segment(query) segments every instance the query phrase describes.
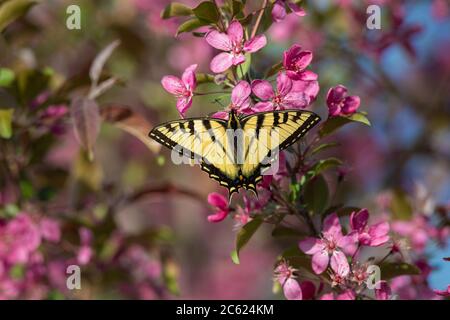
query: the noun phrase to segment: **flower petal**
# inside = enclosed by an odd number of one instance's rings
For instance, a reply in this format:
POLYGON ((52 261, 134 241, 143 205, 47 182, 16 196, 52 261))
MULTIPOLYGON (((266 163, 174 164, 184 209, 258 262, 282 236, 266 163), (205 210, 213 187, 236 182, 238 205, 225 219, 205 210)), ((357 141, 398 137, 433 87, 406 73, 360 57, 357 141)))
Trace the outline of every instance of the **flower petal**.
POLYGON ((342 108, 342 112, 345 114, 352 114, 356 112, 360 105, 360 98, 357 96, 349 96, 344 99, 344 104, 342 108))
POLYGON ((213 192, 209 194, 207 200, 209 204, 223 210, 228 210, 228 202, 226 198, 222 195, 218 193, 214 192, 213 192))
POLYGON ((354 291, 350 289, 347 290, 337 296, 336 300, 355 300, 356 296, 354 291))
POLYGON ((289 7, 293 13, 300 17, 306 16, 306 12, 296 4, 295 3, 290 1, 288 4, 289 7))
POLYGON ((304 71, 298 74, 298 79, 292 79, 295 80, 312 81, 316 80, 318 79, 318 75, 315 73, 309 70, 304 70, 304 71))
POLYGON ((182 97, 177 100, 177 104, 176 105, 177 109, 182 117, 184 118, 185 114, 192 104, 192 98, 190 97, 184 98, 186 97, 182 97))
POLYGON ((246 81, 240 81, 233 89, 231 95, 231 102, 235 105, 239 107, 243 105, 248 99, 251 93, 251 88, 250 84, 246 81))
POLYGON ((297 44, 293 44, 288 50, 283 53, 283 66, 287 69, 291 66, 295 59, 300 53, 302 50, 301 46, 297 44))
POLYGON ((302 291, 298 281, 292 278, 289 278, 284 282, 283 287, 283 291, 285 296, 287 300, 302 300, 302 291))
POLYGON ((213 30, 208 33, 205 38, 208 44, 217 49, 225 51, 230 51, 233 49, 231 40, 229 36, 227 34, 218 32, 217 30, 213 30))
POLYGON ((287 108, 297 108, 302 109, 306 107, 310 101, 306 94, 301 92, 296 92, 292 91, 286 95, 283 99, 283 103, 286 107, 287 108))
POLYGON ((196 80, 195 71, 197 67, 197 64, 194 64, 185 69, 185 70, 182 76, 182 80, 184 83, 191 91, 195 89, 196 85, 196 80))
POLYGON ((291 90, 293 85, 292 81, 286 74, 281 72, 281 73, 278 74, 277 79, 277 90, 280 95, 283 96, 287 95, 291 90))
POLYGON ((242 54, 234 55, 232 60, 232 64, 236 66, 237 65, 241 64, 241 63, 245 62, 246 59, 244 54, 240 53, 242 54))
POLYGON ((271 14, 273 19, 275 22, 279 22, 285 19, 286 15, 286 11, 285 6, 283 1, 278 0, 274 3, 273 8, 271 14))
POLYGON ((308 237, 303 240, 299 242, 299 247, 305 254, 312 255, 320 251, 324 250, 325 246, 324 242, 320 239, 318 238, 308 237))
POLYGON ((356 230, 361 232, 366 226, 369 218, 369 213, 367 209, 360 209, 362 210, 355 212, 357 211, 351 213, 350 219, 350 223, 352 230, 356 230))
POLYGON ((339 103, 345 96, 347 92, 347 88, 341 85, 339 85, 333 88, 330 88, 327 94, 326 100, 327 104, 334 103, 339 103))
POLYGON ((246 52, 248 52, 252 53, 257 51, 266 46, 267 42, 267 40, 265 36, 263 35, 258 35, 245 42, 243 49, 246 52))
POLYGON ((213 58, 210 64, 210 66, 211 70, 215 73, 219 73, 223 72, 233 65, 233 55, 229 53, 224 52, 217 55, 213 58))
POLYGON ((314 298, 316 289, 314 283, 310 281, 306 280, 301 283, 300 286, 302 292, 303 300, 309 300, 314 298))
POLYGON ((234 20, 229 26, 227 30, 227 35, 228 33, 229 38, 232 42, 236 44, 240 44, 242 42, 243 38, 243 28, 239 21, 234 20))
POLYGON ((215 223, 223 221, 227 216, 228 215, 228 211, 218 210, 215 214, 211 215, 210 214, 207 218, 209 222, 215 223))
POLYGON ((326 269, 328 265, 329 261, 329 257, 328 253, 324 250, 315 253, 312 258, 312 267, 313 271, 317 274, 319 274, 323 273, 326 269))
POLYGON ((313 53, 310 51, 308 51, 304 50, 306 51, 302 51, 297 55, 295 63, 297 69, 304 70, 311 62, 313 58, 313 53))
POLYGON ((385 280, 381 281, 376 284, 375 295, 377 300, 388 300, 391 294, 391 289, 385 280))
POLYGON ((254 80, 252 83, 252 90, 255 95, 259 98, 263 100, 267 100, 271 99, 274 95, 274 92, 272 86, 268 81, 264 80, 254 80))
POLYGON ((272 102, 268 101, 264 102, 260 102, 256 103, 254 107, 251 109, 255 112, 273 111, 275 108, 272 102))
POLYGON ((355 245, 358 237, 357 233, 351 233, 344 236, 342 237, 338 240, 337 245, 340 248, 345 252, 347 253, 351 253, 351 255, 356 248, 355 245))
POLYGON ((186 90, 186 88, 182 80, 177 77, 169 75, 170 76, 164 76, 161 81, 161 83, 165 90, 170 93, 174 95, 182 95, 186 90))
POLYGON ((323 231, 324 235, 326 238, 330 238, 330 237, 337 241, 342 237, 341 225, 340 224, 339 219, 336 213, 334 213, 327 216, 328 217, 324 220, 323 231))
POLYGON ((339 276, 343 277, 347 276, 350 270, 350 268, 347 259, 345 255, 342 251, 336 250, 332 253, 330 264, 333 271, 337 273, 339 276))

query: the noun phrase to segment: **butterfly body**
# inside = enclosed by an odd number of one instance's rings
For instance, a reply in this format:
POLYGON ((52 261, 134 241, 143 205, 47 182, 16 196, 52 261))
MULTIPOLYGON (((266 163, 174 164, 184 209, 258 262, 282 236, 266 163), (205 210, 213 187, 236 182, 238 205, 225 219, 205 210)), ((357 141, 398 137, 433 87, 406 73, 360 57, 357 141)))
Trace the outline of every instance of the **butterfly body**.
POLYGON ((155 127, 149 134, 151 138, 171 149, 177 153, 198 161, 202 170, 208 173, 210 178, 217 180, 219 184, 227 188, 230 196, 241 188, 253 191, 256 195, 256 185, 261 181, 264 170, 268 169, 276 158, 279 151, 283 150, 297 141, 321 119, 317 115, 309 111, 291 110, 276 111, 256 113, 248 116, 238 116, 233 109, 229 114, 227 120, 212 118, 195 118, 172 121, 155 127))

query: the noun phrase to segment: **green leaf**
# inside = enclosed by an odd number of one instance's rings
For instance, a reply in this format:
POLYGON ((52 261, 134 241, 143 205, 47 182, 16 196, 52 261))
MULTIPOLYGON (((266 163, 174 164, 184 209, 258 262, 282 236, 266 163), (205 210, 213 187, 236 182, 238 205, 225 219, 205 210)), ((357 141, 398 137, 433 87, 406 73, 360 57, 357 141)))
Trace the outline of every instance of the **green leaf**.
POLYGON ((346 124, 353 122, 357 122, 365 124, 370 126, 370 122, 367 118, 363 113, 356 113, 348 117, 339 116, 335 117, 329 117, 324 123, 319 132, 321 137, 327 136, 346 124))
POLYGON ((327 169, 338 166, 342 165, 342 161, 336 158, 330 158, 322 160, 321 160, 316 163, 312 169, 314 171, 315 175, 317 175, 327 169))
POLYGON ((279 256, 278 261, 286 260, 290 266, 291 266, 297 269, 303 268, 307 270, 311 271, 311 257, 302 252, 299 248, 297 244, 287 249, 279 256))
POLYGON ((417 275, 422 274, 420 270, 417 266, 402 262, 385 262, 380 265, 381 273, 381 278, 384 280, 388 280, 399 276, 406 275, 417 275))
POLYGON ((214 75, 203 73, 196 73, 196 76, 197 84, 208 83, 213 83, 214 81, 214 75))
POLYGON ((263 222, 262 218, 260 217, 256 217, 241 228, 237 235, 236 242, 236 246, 235 253, 232 253, 232 257, 233 261, 235 264, 239 264, 239 254, 241 250, 248 242, 263 222))
POLYGON ((317 147, 311 151, 311 155, 314 155, 330 148, 332 148, 340 145, 336 142, 330 142, 332 143, 328 143, 322 144, 317 147))
POLYGON ((337 215, 340 217, 346 216, 350 216, 353 212, 357 212, 361 210, 361 208, 357 207, 343 207, 337 210, 336 211, 337 215))
POLYGON ((250 69, 251 63, 251 55, 250 53, 246 53, 245 56, 245 61, 241 64, 237 66, 237 74, 240 79, 243 79, 250 69))
POLYGON ((164 10, 161 13, 161 18, 164 19, 168 19, 173 17, 184 16, 188 16, 193 14, 193 12, 191 8, 181 3, 173 2, 166 6, 164 10))
POLYGON ((14 110, 15 109, 0 109, 0 137, 6 139, 7 139, 11 138, 12 134, 12 121, 14 110))
POLYGON ((348 117, 351 120, 355 122, 359 122, 365 124, 369 126, 371 126, 371 124, 369 120, 368 119, 365 114, 358 112, 357 112, 348 117))
POLYGON ((241 1, 237 0, 232 0, 231 3, 231 13, 233 17, 239 14, 243 10, 244 6, 244 5, 241 1))
POLYGON ((0 68, 0 86, 5 87, 10 86, 13 81, 14 81, 15 77, 14 71, 10 69, 6 68, 0 68))
POLYGON ((272 66, 271 67, 267 72, 266 75, 266 77, 269 77, 275 75, 279 71, 281 70, 283 66, 282 62, 278 62, 278 63, 272 66))
POLYGON ((203 26, 208 25, 208 22, 197 18, 193 18, 193 19, 188 20, 183 23, 179 26, 177 30, 176 35, 177 36, 182 33, 192 31, 198 28, 203 26))
POLYGON ((412 214, 412 207, 409 201, 406 193, 401 190, 398 189, 393 191, 393 194, 390 207, 392 212, 393 218, 397 220, 407 220, 411 218, 412 214))
POLYGON ((204 1, 192 10, 195 15, 198 19, 206 21, 212 23, 217 23, 219 20, 220 16, 216 6, 213 2, 208 1, 204 1))
POLYGON ((11 267, 9 271, 9 275, 14 279, 18 280, 23 278, 25 274, 25 266, 22 264, 16 264, 11 267))
POLYGON ((11 0, 4 3, 0 6, 0 33, 11 23, 18 18, 26 14, 31 7, 38 2, 34 0, 11 0))
POLYGON ((302 233, 296 230, 283 226, 278 225, 273 229, 272 234, 273 237, 297 237, 302 235, 302 233))
POLYGON ((244 27, 251 24, 253 19, 254 15, 255 14, 251 13, 246 16, 247 17, 242 18, 238 18, 238 20, 241 24, 244 27))
POLYGON ((314 213, 319 214, 323 212, 327 206, 329 201, 329 196, 328 185, 326 181, 322 175, 318 175, 308 182, 305 187, 304 196, 305 203, 308 209, 314 213))

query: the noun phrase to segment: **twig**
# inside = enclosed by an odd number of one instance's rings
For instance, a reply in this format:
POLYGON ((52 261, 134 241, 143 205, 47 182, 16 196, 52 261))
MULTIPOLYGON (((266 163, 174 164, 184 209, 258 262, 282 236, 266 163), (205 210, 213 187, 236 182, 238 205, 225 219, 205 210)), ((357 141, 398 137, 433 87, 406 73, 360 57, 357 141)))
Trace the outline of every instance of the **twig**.
MULTIPOLYGON (((263 14, 264 14, 264 9, 263 9, 260 11, 255 24, 252 31, 251 36, 252 39, 256 34, 258 28, 261 22, 263 14)), ((262 8, 265 8, 267 6, 268 0, 264 0, 263 3, 262 8)))

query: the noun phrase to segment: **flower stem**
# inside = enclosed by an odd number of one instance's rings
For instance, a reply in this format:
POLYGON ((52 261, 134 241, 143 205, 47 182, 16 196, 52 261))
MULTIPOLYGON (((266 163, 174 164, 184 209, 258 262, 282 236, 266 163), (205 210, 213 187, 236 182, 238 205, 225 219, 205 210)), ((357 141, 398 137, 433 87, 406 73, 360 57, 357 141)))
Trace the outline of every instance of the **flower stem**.
POLYGON ((252 39, 255 36, 262 19, 262 17, 264 13, 264 8, 267 6, 268 0, 264 0, 262 6, 262 10, 260 11, 255 24, 252 31, 251 36, 252 39))

